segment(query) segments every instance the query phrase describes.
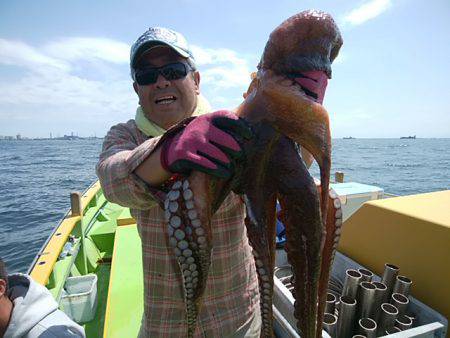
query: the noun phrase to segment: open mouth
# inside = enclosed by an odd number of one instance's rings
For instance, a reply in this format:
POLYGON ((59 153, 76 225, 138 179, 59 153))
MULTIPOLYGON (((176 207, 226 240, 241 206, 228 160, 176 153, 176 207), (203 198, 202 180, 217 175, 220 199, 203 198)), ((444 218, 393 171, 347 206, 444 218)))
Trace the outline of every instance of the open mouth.
POLYGON ((170 104, 176 101, 178 99, 175 96, 171 95, 165 95, 167 96, 160 97, 154 100, 155 104, 161 105, 165 105, 170 104))

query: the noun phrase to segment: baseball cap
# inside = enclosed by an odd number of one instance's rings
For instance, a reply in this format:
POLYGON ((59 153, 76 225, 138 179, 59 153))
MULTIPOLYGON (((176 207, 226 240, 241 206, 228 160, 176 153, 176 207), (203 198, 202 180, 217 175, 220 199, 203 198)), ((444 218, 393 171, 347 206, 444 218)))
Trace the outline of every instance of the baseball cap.
POLYGON ((161 27, 151 27, 141 35, 131 47, 130 58, 130 69, 133 71, 139 58, 153 47, 164 45, 170 47, 182 57, 190 59, 193 67, 195 63, 195 59, 184 36, 181 34, 173 30, 161 27))

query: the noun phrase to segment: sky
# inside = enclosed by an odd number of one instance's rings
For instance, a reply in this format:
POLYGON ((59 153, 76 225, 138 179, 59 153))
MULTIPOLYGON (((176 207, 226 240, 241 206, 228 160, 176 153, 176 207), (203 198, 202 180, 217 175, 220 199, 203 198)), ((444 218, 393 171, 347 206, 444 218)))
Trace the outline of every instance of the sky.
POLYGON ((181 32, 191 45, 201 76, 201 91, 215 109, 233 109, 240 103, 250 81, 250 73, 255 70, 270 32, 291 15, 306 9, 318 9, 331 13, 340 28, 344 44, 338 57, 333 64, 333 77, 329 82, 324 104, 330 115, 332 137, 384 138, 414 135, 418 137, 450 137, 450 91, 447 85, 450 75, 450 0, 361 0, 307 1, 278 0, 274 1, 209 1, 205 0, 153 1, 55 1, 0 1, 0 135, 17 135, 37 137, 61 136, 72 132, 80 136, 104 136, 112 125, 133 118, 138 103, 129 74, 129 50, 132 43, 150 26, 164 26, 181 32))

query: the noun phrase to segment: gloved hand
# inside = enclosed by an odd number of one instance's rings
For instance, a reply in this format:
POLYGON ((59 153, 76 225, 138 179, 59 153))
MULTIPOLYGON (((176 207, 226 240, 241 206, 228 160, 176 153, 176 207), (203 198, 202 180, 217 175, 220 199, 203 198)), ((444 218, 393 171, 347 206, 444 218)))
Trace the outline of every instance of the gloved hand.
POLYGON ((233 161, 240 158, 243 154, 241 147, 238 142, 244 139, 251 139, 253 135, 251 130, 243 120, 238 118, 235 114, 229 111, 223 110, 202 115, 195 118, 182 130, 178 133, 163 142, 161 154, 161 163, 164 169, 171 172, 176 173, 189 174, 192 170, 196 170, 221 178, 229 178, 233 173, 233 161))

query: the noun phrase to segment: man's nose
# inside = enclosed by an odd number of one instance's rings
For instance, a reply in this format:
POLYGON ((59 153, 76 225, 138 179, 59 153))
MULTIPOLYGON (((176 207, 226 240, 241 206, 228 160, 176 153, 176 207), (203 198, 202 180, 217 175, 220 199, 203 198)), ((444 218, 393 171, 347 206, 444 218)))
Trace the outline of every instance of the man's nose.
POLYGON ((166 88, 170 86, 170 81, 168 81, 165 77, 160 74, 159 73, 157 80, 155 84, 157 88, 166 88))

